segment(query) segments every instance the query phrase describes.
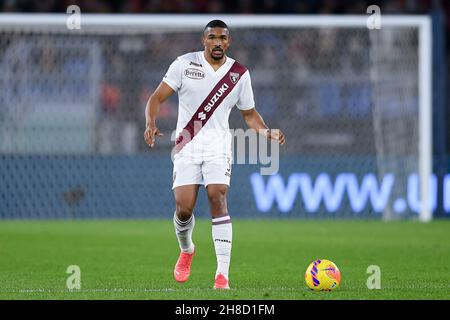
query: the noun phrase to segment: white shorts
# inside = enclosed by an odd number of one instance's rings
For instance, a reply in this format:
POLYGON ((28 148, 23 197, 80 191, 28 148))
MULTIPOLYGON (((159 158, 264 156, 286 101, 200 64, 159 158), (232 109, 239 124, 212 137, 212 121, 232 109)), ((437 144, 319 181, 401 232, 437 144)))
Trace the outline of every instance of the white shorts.
POLYGON ((172 189, 179 186, 197 184, 203 185, 206 187, 210 184, 221 184, 230 185, 231 171, 231 157, 223 156, 211 158, 204 158, 185 156, 175 156, 173 172, 173 185, 172 189))

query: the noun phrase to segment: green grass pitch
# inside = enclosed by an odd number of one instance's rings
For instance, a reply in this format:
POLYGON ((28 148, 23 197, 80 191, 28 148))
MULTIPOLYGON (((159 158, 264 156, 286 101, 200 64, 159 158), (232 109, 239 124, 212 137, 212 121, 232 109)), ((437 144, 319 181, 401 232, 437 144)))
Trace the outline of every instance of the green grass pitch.
POLYGON ((436 221, 426 224, 415 222, 405 222, 281 220, 233 220, 233 247, 230 276, 231 291, 217 291, 212 289, 216 264, 209 220, 198 219, 194 233, 197 252, 193 262, 190 281, 182 285, 173 280, 172 271, 179 251, 171 220, 115 221, 0 221, 0 299, 228 299, 450 299, 450 221, 436 221), (333 292, 311 292, 304 284, 304 273, 309 263, 318 257, 333 260, 341 270, 342 285, 333 292), (70 291, 66 286, 68 265, 78 265, 81 270, 81 289, 70 291), (369 265, 378 265, 381 269, 381 290, 369 290, 366 285, 369 265))

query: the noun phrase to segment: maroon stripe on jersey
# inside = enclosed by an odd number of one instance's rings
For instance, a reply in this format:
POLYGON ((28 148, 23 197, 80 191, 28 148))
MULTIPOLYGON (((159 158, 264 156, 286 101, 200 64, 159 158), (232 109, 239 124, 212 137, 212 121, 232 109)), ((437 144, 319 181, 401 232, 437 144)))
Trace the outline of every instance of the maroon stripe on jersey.
POLYGON ((190 120, 186 125, 181 133, 177 137, 175 145, 175 152, 179 152, 184 146, 194 138, 201 128, 203 128, 214 112, 223 101, 234 88, 247 69, 239 63, 235 61, 232 66, 227 72, 222 79, 218 81, 218 82, 201 104, 190 120))

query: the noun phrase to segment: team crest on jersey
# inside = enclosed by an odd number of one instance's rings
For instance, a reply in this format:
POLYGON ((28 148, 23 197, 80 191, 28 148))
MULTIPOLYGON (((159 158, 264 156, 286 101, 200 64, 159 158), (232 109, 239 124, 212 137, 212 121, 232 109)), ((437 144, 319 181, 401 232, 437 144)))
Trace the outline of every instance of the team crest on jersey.
POLYGON ((235 84, 236 84, 239 79, 239 75, 240 77, 239 73, 231 72, 230 73, 230 79, 234 85, 235 84))

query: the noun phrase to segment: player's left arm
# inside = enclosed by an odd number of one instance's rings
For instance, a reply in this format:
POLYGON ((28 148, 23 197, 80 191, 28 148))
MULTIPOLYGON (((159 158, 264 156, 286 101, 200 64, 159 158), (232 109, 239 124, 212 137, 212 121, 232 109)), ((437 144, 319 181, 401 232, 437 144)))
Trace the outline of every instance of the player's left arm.
POLYGON ((269 129, 266 125, 263 119, 256 109, 257 108, 252 108, 248 110, 240 110, 244 119, 244 120, 249 127, 259 133, 263 134, 266 138, 271 139, 278 141, 280 145, 284 145, 285 141, 285 137, 281 130, 277 129, 269 129))

